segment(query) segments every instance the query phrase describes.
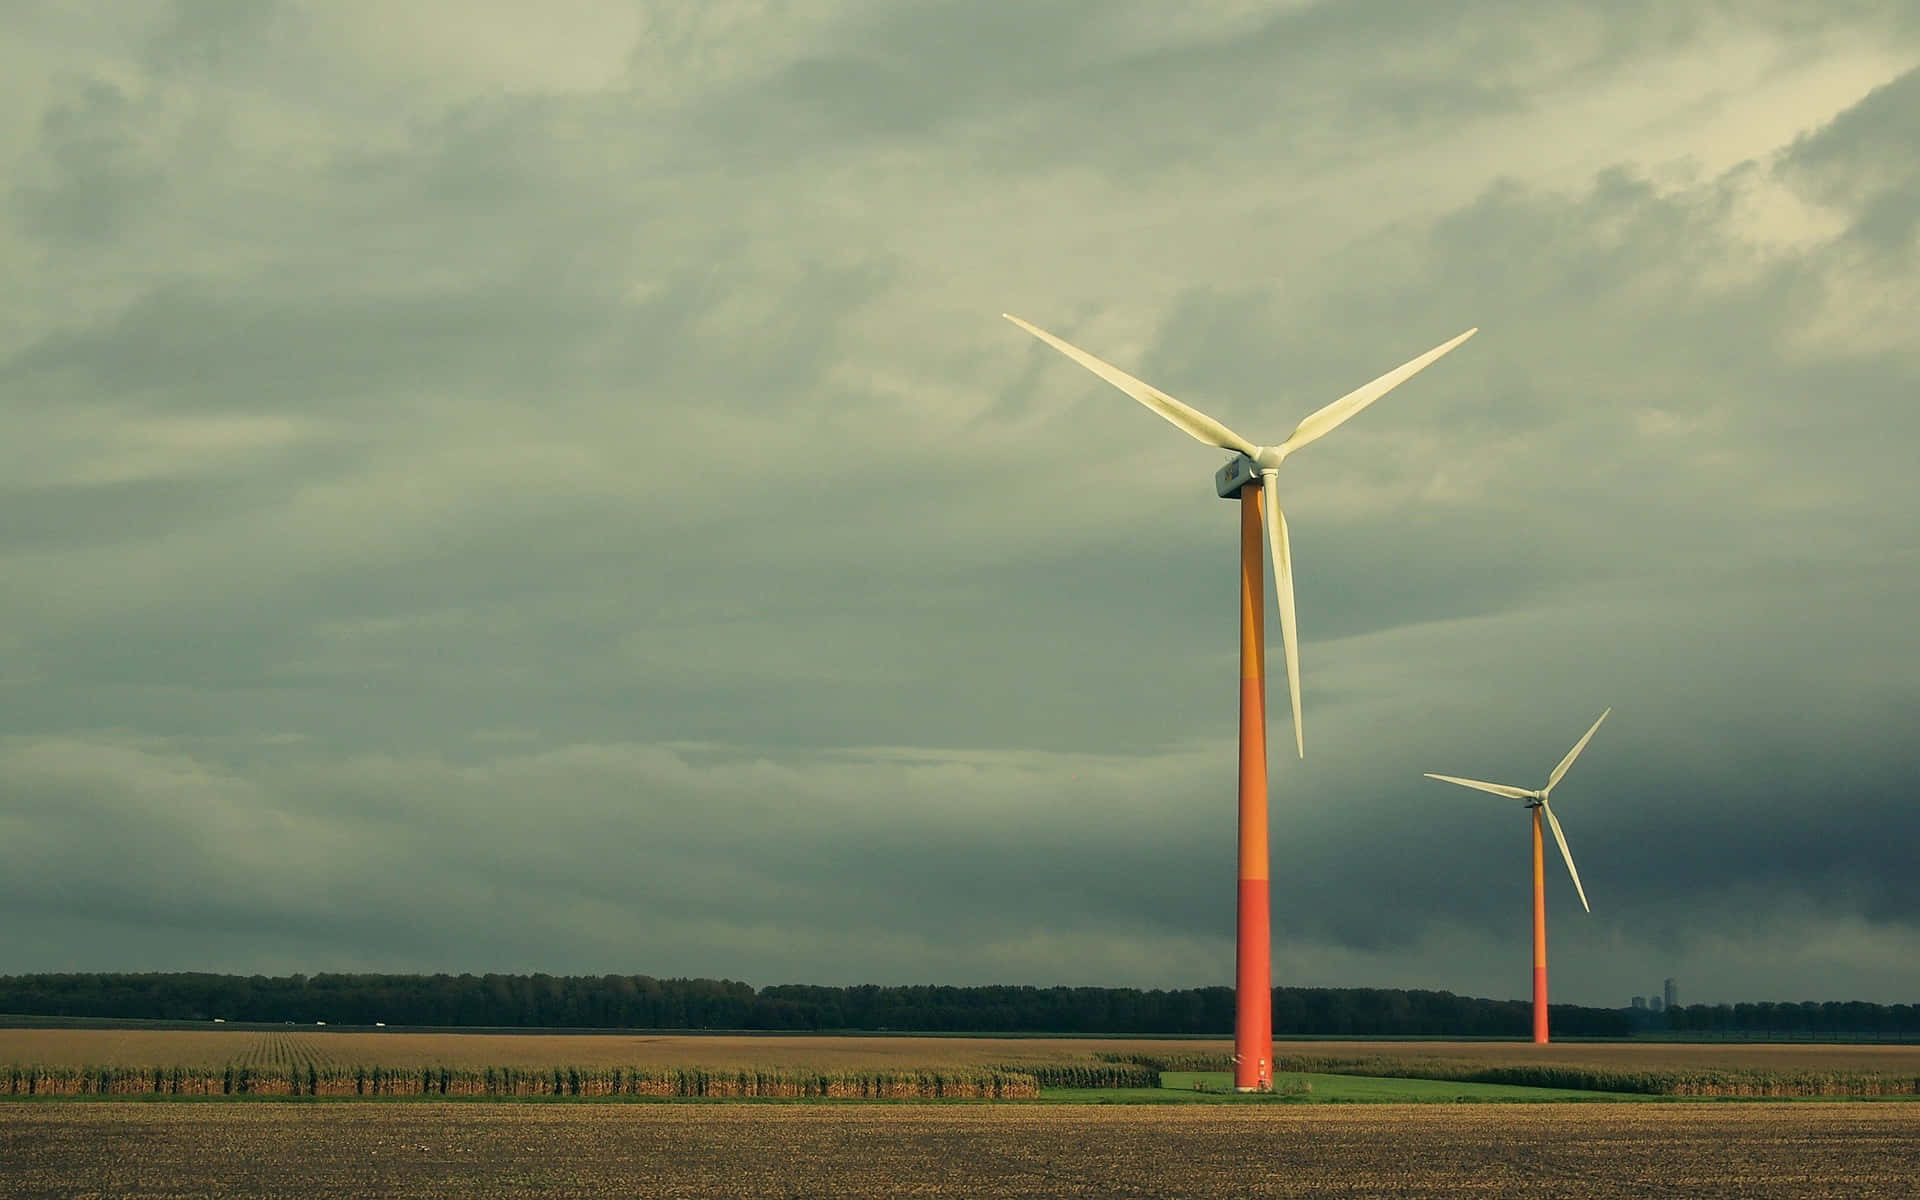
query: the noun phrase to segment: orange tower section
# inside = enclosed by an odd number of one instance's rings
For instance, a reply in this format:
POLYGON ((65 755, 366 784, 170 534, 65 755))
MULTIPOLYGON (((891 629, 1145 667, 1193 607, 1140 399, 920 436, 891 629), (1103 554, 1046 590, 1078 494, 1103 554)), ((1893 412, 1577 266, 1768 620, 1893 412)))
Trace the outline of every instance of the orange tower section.
POLYGON ((1532 808, 1532 822, 1533 968, 1533 1043, 1543 1045, 1549 1042, 1546 957, 1546 935, 1543 870, 1542 810, 1537 803, 1532 808))
POLYGON ((1269 853, 1266 727, 1264 707, 1264 632, 1262 487, 1255 482, 1241 489, 1240 590, 1240 707, 1238 805, 1239 812, 1236 1003, 1234 1080, 1237 1091, 1271 1091, 1272 1064, 1269 853))

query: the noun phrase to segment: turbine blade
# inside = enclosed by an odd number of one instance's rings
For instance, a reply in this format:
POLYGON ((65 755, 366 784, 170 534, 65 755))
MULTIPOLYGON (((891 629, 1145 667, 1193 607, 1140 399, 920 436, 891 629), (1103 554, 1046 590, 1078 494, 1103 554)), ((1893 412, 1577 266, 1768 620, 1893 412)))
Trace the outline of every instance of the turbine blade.
POLYGON ((1266 522, 1270 545, 1294 728, 1298 756, 1304 759, 1304 738, 1301 707, 1301 692, 1295 603, 1288 531, 1284 515, 1279 505, 1275 487, 1277 472, 1262 472, 1266 522))
POLYGON ((1583 905, 1584 910, 1591 912, 1576 868, 1573 861, 1561 826, 1549 805, 1543 802, 1542 807, 1583 905))
POLYGON ((1201 442, 1254 457, 1261 449, 1216 420, 1098 358, 1011 314, 1002 313, 1004 317, 1118 388, 1201 442))
POLYGON ((1281 446, 1282 451, 1298 450, 1330 432, 1385 394, 1475 334, 1477 326, 1342 397, 1305 418, 1281 446))
POLYGON ((1548 790, 1558 784, 1609 714, 1611 710, 1609 706, 1601 715, 1594 724, 1551 773, 1547 786, 1548 790))
POLYGON ((1512 799, 1524 800, 1532 798, 1532 793, 1524 789, 1510 786, 1432 773, 1424 773, 1426 777, 1490 793, 1512 799))

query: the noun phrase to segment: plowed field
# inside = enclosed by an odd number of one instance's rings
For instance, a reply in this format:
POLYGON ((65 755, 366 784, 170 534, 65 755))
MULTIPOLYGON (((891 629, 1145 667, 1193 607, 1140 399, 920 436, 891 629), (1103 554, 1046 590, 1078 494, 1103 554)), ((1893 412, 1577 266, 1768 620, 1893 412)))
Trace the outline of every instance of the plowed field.
POLYGON ((965 1196, 1331 1195, 1909 1197, 1920 1193, 1920 1108, 1909 1104, 1677 1104, 1564 1108, 1451 1106, 1116 1108, 1025 1104, 1007 1107, 441 1104, 98 1104, 20 1104, 0 1114, 0 1195, 116 1197, 386 1195, 734 1197, 779 1195, 965 1196))

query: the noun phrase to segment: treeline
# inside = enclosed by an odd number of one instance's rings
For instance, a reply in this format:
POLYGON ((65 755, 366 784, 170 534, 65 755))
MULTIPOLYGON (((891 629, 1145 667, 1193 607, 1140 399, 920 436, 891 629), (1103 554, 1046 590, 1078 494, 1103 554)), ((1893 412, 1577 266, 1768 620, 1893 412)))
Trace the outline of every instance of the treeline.
POLYGON ((1665 1014, 1668 1029, 1678 1032, 1708 1034, 1712 1033, 1806 1035, 1920 1034, 1920 1006, 1907 1004, 1884 1005, 1861 1002, 1798 1002, 1762 1002, 1708 1005, 1702 1004, 1676 1006, 1665 1014))
MULTIPOLYGON (((888 1031, 995 1033, 1224 1035, 1233 1031, 1234 993, 1225 987, 1165 990, 1119 988, 775 985, 757 989, 738 981, 627 976, 318 974, 277 977, 185 973, 125 974, 86 973, 0 976, 0 1013, 33 1016, 355 1025, 783 1031, 888 1031)), ((1524 1036, 1530 1028, 1530 1005, 1418 990, 1276 988, 1273 997, 1274 1030, 1278 1036, 1524 1036)), ((1550 1015, 1560 1036, 1624 1036, 1632 1031, 1626 1011, 1555 1005, 1550 1015)))

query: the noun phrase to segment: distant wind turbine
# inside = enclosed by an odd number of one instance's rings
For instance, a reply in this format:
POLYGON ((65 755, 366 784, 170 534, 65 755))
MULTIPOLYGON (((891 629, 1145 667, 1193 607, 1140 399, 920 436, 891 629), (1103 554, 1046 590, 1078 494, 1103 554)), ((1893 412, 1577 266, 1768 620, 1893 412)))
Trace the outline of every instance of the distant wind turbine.
POLYGON ((1611 711, 1609 707, 1552 771, 1544 788, 1535 791, 1505 785, 1430 773, 1426 777, 1522 801, 1532 810, 1533 954, 1533 1042, 1544 1045, 1549 1041, 1546 960, 1546 945, 1541 818, 1544 814, 1585 910, 1591 912, 1560 823, 1550 807, 1550 792, 1560 782, 1611 711))
POLYGON ((1200 442, 1234 452, 1234 457, 1214 475, 1218 496, 1241 501, 1240 613, 1241 681, 1239 778, 1239 828, 1235 1085, 1241 1091, 1271 1090, 1271 993, 1266 760, 1264 607, 1261 557, 1262 499, 1266 496, 1266 533, 1271 551, 1297 751, 1304 758, 1296 621, 1288 531, 1274 488, 1279 467, 1289 455, 1324 436, 1477 332, 1473 328, 1307 416, 1283 442, 1268 447, 1254 444, 1217 421, 1110 364, 1009 313, 1002 316, 1106 380, 1200 442))

